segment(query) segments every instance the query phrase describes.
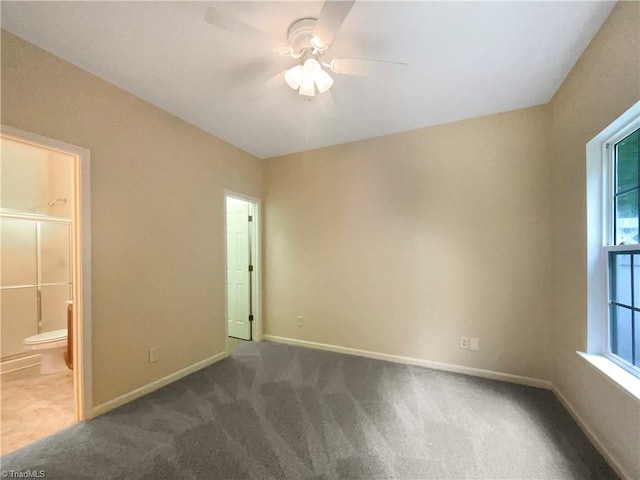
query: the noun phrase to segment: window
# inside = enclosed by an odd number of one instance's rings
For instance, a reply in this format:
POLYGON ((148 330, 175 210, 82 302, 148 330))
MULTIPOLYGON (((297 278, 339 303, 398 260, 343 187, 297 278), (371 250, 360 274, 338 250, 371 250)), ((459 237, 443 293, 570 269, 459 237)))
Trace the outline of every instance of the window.
POLYGON ((605 203, 603 211, 603 220, 605 245, 604 250, 608 267, 608 311, 607 342, 604 355, 632 373, 640 376, 640 199, 640 132, 637 119, 614 132, 604 143, 604 159, 609 181, 605 182, 605 203))

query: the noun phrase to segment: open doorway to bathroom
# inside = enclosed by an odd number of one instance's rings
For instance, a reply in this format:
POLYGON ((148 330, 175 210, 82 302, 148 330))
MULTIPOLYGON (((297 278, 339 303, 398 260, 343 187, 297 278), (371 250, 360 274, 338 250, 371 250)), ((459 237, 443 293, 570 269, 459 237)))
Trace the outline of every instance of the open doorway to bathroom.
POLYGON ((260 304, 259 217, 259 200, 230 192, 225 192, 226 224, 226 278, 227 334, 229 339, 228 344, 232 347, 237 340, 259 340, 261 332, 260 325, 260 304))
POLYGON ((88 231, 88 150, 18 130, 2 125, 0 132, 0 363, 2 407, 0 453, 4 455, 90 416, 84 407, 91 404, 86 394, 90 381, 85 360, 89 353, 86 343, 89 332, 89 318, 88 231))

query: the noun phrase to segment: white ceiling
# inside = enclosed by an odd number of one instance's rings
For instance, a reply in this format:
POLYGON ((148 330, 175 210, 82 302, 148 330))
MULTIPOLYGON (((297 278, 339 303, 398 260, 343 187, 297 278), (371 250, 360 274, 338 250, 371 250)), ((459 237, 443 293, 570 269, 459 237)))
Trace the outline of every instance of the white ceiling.
POLYGON ((1 27, 257 156, 264 158, 547 103, 612 9, 616 2, 587 1, 501 2, 356 2, 325 58, 344 56, 408 62, 408 67, 380 71, 366 78, 335 74, 331 95, 322 94, 310 102, 286 85, 277 74, 297 63, 293 58, 275 56, 269 50, 205 23, 202 15, 211 5, 284 41, 289 24, 298 18, 318 15, 323 2, 24 2, 2 1, 1 27))

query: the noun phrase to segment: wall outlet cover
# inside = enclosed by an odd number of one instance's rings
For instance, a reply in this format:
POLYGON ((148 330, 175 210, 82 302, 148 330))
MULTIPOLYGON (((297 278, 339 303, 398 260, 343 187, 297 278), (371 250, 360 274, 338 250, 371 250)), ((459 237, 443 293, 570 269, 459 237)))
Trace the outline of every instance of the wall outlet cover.
POLYGON ((154 363, 158 361, 159 357, 159 347, 153 347, 149 349, 149 363, 154 363))
POLYGON ((463 336, 459 337, 459 348, 464 349, 468 349, 469 347, 469 337, 466 337, 463 336))

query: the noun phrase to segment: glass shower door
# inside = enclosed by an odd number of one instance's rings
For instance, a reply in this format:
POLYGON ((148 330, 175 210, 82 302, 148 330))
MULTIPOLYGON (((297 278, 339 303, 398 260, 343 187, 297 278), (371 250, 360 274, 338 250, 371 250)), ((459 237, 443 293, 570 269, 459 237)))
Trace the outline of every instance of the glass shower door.
POLYGON ((67 328, 67 306, 66 301, 72 299, 71 244, 71 225, 66 223, 40 222, 40 286, 41 294, 40 307, 41 311, 39 331, 43 332, 67 328))
POLYGON ((2 230, 0 273, 0 298, 1 306, 0 343, 3 359, 24 353, 23 340, 30 336, 49 331, 67 328, 67 308, 66 301, 72 299, 71 230, 71 223, 2 217, 0 226, 2 230))
POLYGON ((7 218, 1 218, 2 238, 0 252, 1 256, 0 279, 1 325, 0 323, 2 358, 10 357, 24 353, 22 341, 27 337, 38 333, 38 291, 37 246, 37 223, 32 221, 7 218))

